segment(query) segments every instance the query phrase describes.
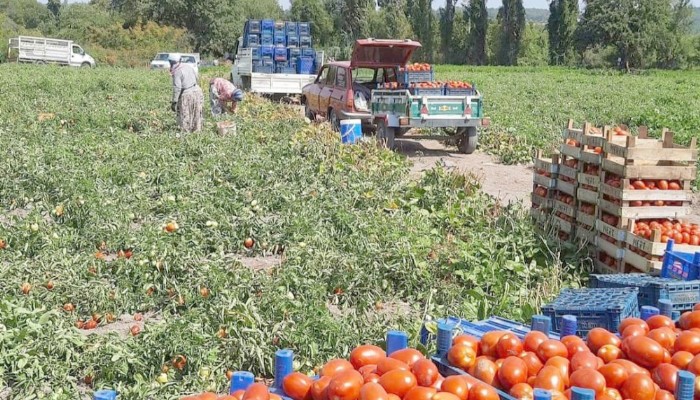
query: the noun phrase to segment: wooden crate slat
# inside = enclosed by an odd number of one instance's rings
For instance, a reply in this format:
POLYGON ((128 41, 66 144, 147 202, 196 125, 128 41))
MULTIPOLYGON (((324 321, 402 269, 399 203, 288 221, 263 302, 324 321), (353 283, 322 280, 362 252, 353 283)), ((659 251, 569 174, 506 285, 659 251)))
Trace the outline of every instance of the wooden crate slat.
POLYGON ((591 204, 596 205, 598 204, 599 196, 597 192, 579 187, 577 190, 577 196, 576 196, 578 201, 582 201, 591 204))
POLYGON ((650 260, 646 258, 627 249, 624 254, 624 262, 631 265, 642 272, 651 273, 655 271, 660 271, 662 267, 662 261, 656 261, 650 260))
POLYGON ((625 248, 617 245, 613 243, 611 243, 601 236, 597 236, 596 241, 596 245, 598 249, 604 252, 608 255, 618 260, 623 260, 625 253, 625 248))
POLYGON ((556 179, 556 189, 564 193, 574 197, 576 196, 576 191, 577 185, 575 184, 576 183, 566 182, 560 179, 556 179))
POLYGON ((626 237, 627 232, 625 228, 620 228, 610 225, 599 219, 596 222, 596 229, 597 231, 613 238, 620 241, 624 241, 626 237))
POLYGON ((533 174, 533 183, 544 187, 548 189, 552 189, 556 187, 557 183, 557 181, 555 178, 547 177, 543 175, 537 174, 535 171, 533 174))
POLYGON ((552 224, 560 230, 566 233, 572 233, 574 225, 570 222, 566 221, 555 215, 552 215, 552 224))
POLYGON ((673 218, 677 219, 690 214, 690 208, 686 206, 666 206, 658 207, 654 206, 640 207, 630 207, 618 205, 603 199, 599 199, 599 206, 601 210, 608 213, 619 217, 641 219, 664 218, 673 218))
POLYGON ((581 172, 577 175, 579 185, 586 185, 596 187, 596 188, 600 186, 600 176, 592 175, 581 172))
POLYGON ((604 183, 600 185, 602 193, 622 201, 654 201, 658 200, 663 201, 690 201, 692 198, 692 191, 688 190, 641 190, 617 188, 604 183))
POLYGON ((560 212, 570 217, 576 218, 576 210, 575 206, 567 204, 558 200, 554 199, 553 202, 553 210, 556 211, 560 212))
POLYGON ((673 165, 625 165, 623 160, 620 162, 616 160, 604 159, 602 163, 603 170, 613 173, 623 178, 636 179, 649 179, 656 180, 660 179, 675 180, 696 180, 697 169, 695 165, 673 165))

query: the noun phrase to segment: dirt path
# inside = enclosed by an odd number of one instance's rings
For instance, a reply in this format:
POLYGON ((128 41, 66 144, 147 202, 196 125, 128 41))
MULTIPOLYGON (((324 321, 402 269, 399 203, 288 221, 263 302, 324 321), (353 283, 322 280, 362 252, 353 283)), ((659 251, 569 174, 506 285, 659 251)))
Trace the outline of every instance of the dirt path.
POLYGON ((398 151, 406 156, 413 164, 410 173, 411 177, 415 179, 419 178, 423 172, 432 168, 438 163, 449 169, 454 169, 463 173, 470 172, 476 175, 481 180, 483 191, 499 199, 505 204, 516 201, 527 202, 528 197, 532 190, 532 165, 506 165, 499 163, 497 159, 489 155, 477 152, 469 155, 459 153, 455 147, 446 147, 440 142, 432 140, 413 140, 408 137, 396 140, 398 151))

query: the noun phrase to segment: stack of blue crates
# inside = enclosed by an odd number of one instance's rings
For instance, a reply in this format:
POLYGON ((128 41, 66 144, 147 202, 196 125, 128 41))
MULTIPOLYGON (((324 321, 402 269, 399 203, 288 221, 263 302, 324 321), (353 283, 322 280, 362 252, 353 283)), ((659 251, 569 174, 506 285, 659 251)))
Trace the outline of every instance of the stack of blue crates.
POLYGON ((253 71, 266 73, 311 74, 316 73, 316 52, 312 47, 310 23, 306 22, 278 21, 267 19, 261 20, 249 20, 245 23, 243 39, 243 47, 251 49, 253 62, 253 71))

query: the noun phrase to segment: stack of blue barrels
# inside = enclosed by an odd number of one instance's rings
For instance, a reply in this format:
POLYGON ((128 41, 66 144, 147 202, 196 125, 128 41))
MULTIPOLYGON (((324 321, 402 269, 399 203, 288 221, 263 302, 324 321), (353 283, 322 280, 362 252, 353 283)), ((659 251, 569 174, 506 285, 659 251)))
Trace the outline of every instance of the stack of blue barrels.
POLYGON ((250 48, 253 55, 253 72, 266 73, 305 74, 316 74, 316 53, 312 46, 311 35, 311 28, 309 22, 276 21, 269 19, 263 20, 249 20, 245 23, 243 41, 244 48, 250 48))

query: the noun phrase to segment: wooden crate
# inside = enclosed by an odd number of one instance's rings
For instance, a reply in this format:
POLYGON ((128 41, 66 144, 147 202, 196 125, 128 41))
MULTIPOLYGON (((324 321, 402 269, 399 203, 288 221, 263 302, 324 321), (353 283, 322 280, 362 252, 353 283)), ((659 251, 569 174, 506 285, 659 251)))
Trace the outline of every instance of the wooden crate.
POLYGON ((533 174, 533 182, 534 184, 542 186, 548 189, 552 189, 556 188, 557 184, 557 179, 553 177, 548 177, 544 175, 539 174, 535 171, 533 174))
POLYGON ((597 232, 595 229, 595 225, 591 226, 587 226, 579 221, 578 217, 577 219, 575 229, 575 236, 580 243, 584 243, 594 245, 596 240, 597 232))
POLYGON ((560 179, 574 183, 577 179, 579 172, 579 160, 571 156, 564 155, 560 155, 560 160, 558 175, 558 179, 560 179), (569 178, 567 179, 561 179, 563 178, 569 178))
POLYGON ((597 205, 599 201, 599 193, 582 187, 577 188, 576 200, 595 205, 597 205))
POLYGON ((662 264, 663 264, 662 257, 646 255, 641 255, 633 251, 633 249, 627 248, 625 251, 623 260, 625 264, 633 267, 639 272, 657 274, 661 272, 662 264))
POLYGON ((595 271, 599 273, 610 274, 614 274, 622 272, 623 261, 619 260, 609 259, 613 265, 608 265, 602 258, 608 255, 596 248, 594 255, 594 267, 595 271))
POLYGON ((596 238, 596 245, 599 251, 601 251, 613 258, 617 260, 621 260, 624 259, 625 251, 626 247, 625 242, 621 241, 617 241, 611 242, 601 234, 599 233, 596 238))
POLYGON ((541 150, 537 150, 534 157, 533 162, 535 171, 541 175, 545 175, 546 177, 548 173, 550 177, 554 177, 558 174, 559 166, 559 155, 557 154, 547 157, 543 156, 541 150))
POLYGON ((672 218, 678 219, 690 214, 690 210, 689 203, 682 206, 647 206, 633 207, 629 206, 629 201, 623 201, 622 205, 616 204, 608 200, 601 198, 599 201, 599 208, 603 211, 616 216, 625 218, 636 219, 672 218))

